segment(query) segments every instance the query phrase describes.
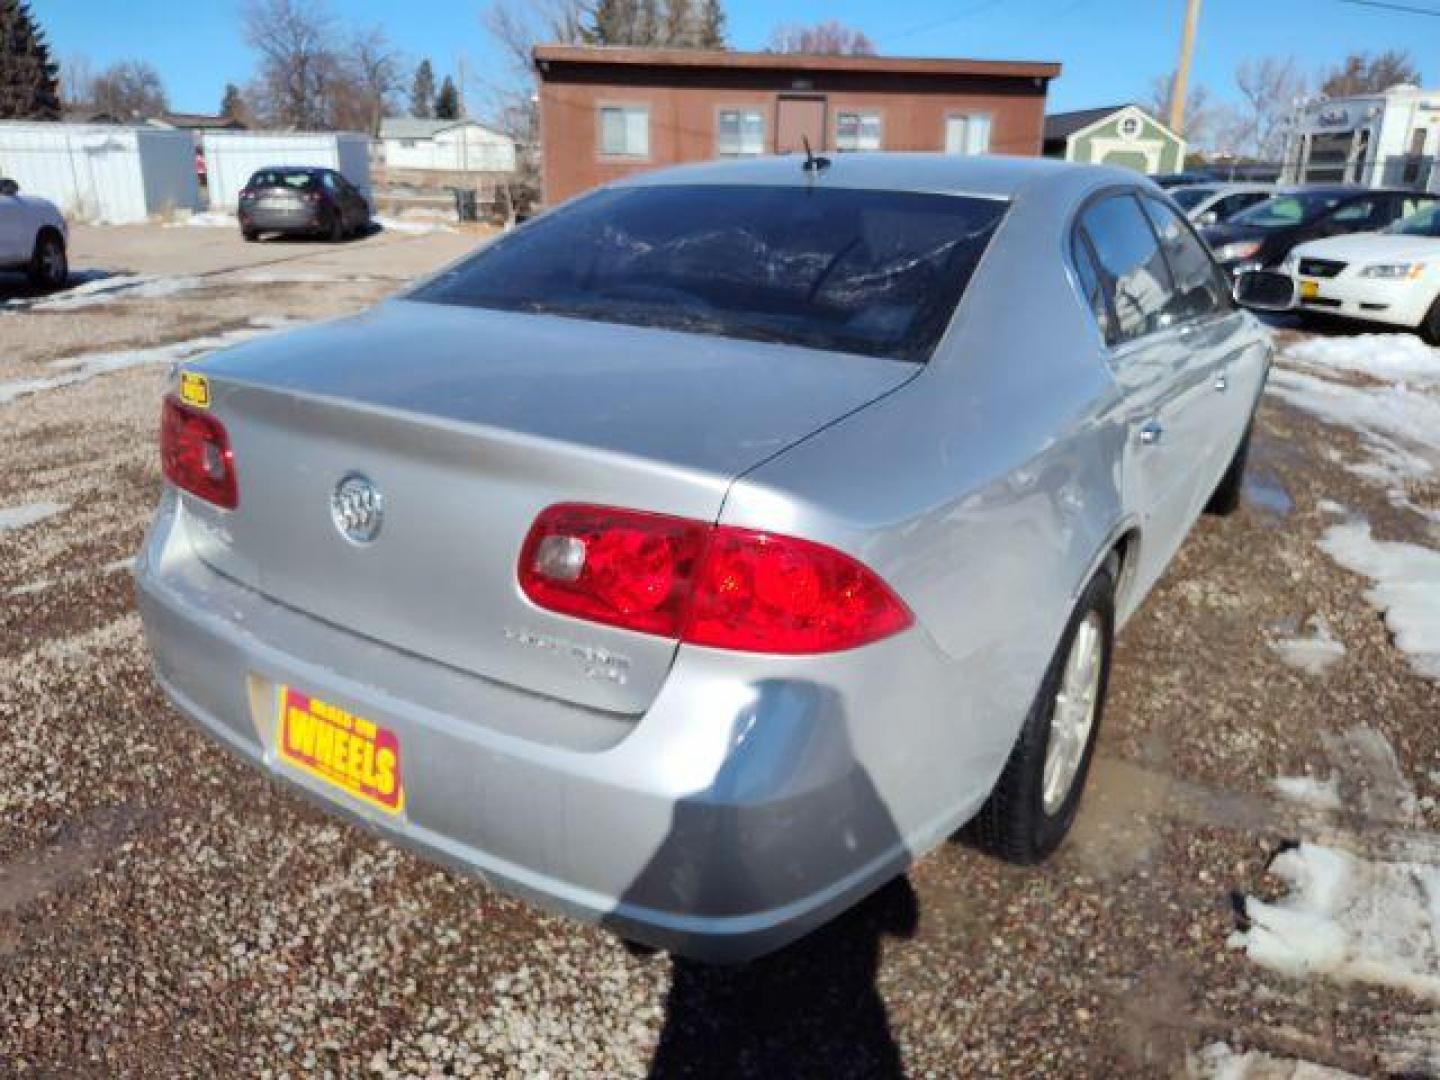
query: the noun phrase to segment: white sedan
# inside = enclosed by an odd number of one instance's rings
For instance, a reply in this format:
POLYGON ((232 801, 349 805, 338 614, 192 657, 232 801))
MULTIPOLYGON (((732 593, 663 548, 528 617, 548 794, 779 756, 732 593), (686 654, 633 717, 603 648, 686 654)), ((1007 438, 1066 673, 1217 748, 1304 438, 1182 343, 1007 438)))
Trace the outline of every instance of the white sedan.
POLYGON ((63 216, 57 207, 46 199, 21 194, 18 184, 12 179, 0 177, 0 270, 17 270, 25 272, 36 287, 55 290, 64 286, 69 276, 67 249, 68 230, 63 216))
POLYGON ((1327 314, 1417 330, 1429 343, 1440 344, 1440 201, 1380 231, 1333 237, 1298 245, 1287 258, 1283 267, 1297 280, 1297 300, 1301 313, 1327 314))

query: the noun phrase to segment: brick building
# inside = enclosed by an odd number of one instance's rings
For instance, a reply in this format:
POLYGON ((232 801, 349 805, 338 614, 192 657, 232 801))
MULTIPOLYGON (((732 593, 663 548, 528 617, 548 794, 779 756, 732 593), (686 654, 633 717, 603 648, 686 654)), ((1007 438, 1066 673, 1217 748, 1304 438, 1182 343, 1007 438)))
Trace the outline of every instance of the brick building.
POLYGON ((1037 155, 1041 152, 1048 83, 1060 73, 1059 63, 816 55, 546 45, 535 48, 534 59, 540 82, 540 111, 545 201, 552 204, 638 170, 721 157, 801 152, 806 139, 817 153, 876 150, 1037 155))

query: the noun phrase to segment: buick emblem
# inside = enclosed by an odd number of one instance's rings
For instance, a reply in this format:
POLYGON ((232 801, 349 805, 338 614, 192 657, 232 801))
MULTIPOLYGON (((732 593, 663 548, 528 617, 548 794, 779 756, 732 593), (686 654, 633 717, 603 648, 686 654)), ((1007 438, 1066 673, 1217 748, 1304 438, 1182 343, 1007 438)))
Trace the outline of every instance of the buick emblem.
POLYGON ((338 483, 331 497, 331 513, 335 526, 346 539, 355 544, 367 544, 373 541, 379 533, 383 519, 384 503, 382 494, 368 478, 359 474, 349 474, 338 483))

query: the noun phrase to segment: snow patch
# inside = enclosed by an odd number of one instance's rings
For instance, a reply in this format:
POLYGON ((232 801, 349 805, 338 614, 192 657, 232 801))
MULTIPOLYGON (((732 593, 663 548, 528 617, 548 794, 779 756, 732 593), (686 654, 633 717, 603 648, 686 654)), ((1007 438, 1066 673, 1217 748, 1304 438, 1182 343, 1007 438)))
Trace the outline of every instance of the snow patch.
POLYGON ((1321 675, 1333 664, 1347 653, 1344 644, 1333 636, 1327 623, 1322 616, 1313 616, 1307 623, 1312 632, 1309 636, 1295 636, 1274 641, 1269 644, 1285 663, 1315 676, 1321 675))
POLYGON ((201 354, 241 343, 298 324, 279 316, 256 316, 251 319, 249 327, 145 349, 87 354, 52 362, 49 366, 61 372, 53 376, 0 382, 0 406, 22 397, 80 383, 97 376, 133 367, 159 363, 177 363, 201 354))
POLYGON ((1416 336, 1403 334, 1363 334, 1345 337, 1312 337, 1293 344, 1286 351, 1286 358, 1316 367, 1361 374, 1386 382, 1407 381, 1440 385, 1440 351, 1425 344, 1416 336))
POLYGON ((1323 513, 1339 516, 1347 516, 1348 512, 1347 508, 1341 504, 1333 500, 1327 498, 1323 498, 1316 503, 1316 509, 1323 513))
POLYGON ((205 211, 188 214, 173 221, 163 223, 164 228, 194 227, 199 228, 222 228, 239 229, 238 221, 234 215, 219 211, 205 211))
POLYGON ((385 231, 406 234, 421 235, 435 233, 452 233, 456 231, 452 226, 433 220, 417 220, 410 218, 398 218, 386 216, 377 216, 371 219, 385 231))
POLYGON ((55 502, 43 501, 35 503, 11 507, 0 507, 0 533, 23 528, 58 514, 68 509, 68 505, 55 502))
POLYGON ((32 311, 70 311, 108 304, 120 300, 161 298, 201 287, 206 283, 196 277, 163 277, 128 275, 100 279, 80 285, 54 297, 28 303, 28 309, 32 311))
POLYGON ((1307 776, 1278 777, 1271 780, 1271 786, 1284 797, 1292 801, 1317 810, 1338 810, 1341 805, 1338 776, 1332 774, 1328 780, 1307 776))
POLYGON ((1231 934, 1230 947, 1243 949, 1253 962, 1290 977, 1324 976, 1340 981, 1391 987, 1440 1003, 1440 867, 1422 863, 1380 861, 1304 842, 1275 856, 1268 870, 1289 885, 1288 895, 1272 904, 1248 896, 1244 906, 1251 927, 1231 934))
POLYGON ((1288 1058, 1279 1058, 1260 1051, 1239 1052, 1222 1042, 1208 1045, 1189 1057, 1187 1073, 1198 1080, 1360 1080, 1353 1074, 1333 1068, 1288 1058))
POLYGON ((1370 603, 1381 610, 1396 646, 1409 657, 1413 666, 1426 677, 1440 680, 1440 552, 1415 544, 1374 540, 1368 522, 1353 522, 1330 526, 1318 542, 1321 549, 1339 564, 1371 579, 1374 584, 1365 594, 1370 603))

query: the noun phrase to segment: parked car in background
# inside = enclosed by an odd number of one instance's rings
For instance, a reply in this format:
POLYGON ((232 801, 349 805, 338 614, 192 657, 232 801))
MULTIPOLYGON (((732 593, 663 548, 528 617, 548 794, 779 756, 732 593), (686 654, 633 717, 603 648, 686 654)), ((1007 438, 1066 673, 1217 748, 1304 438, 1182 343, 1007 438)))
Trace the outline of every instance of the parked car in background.
MULTIPOLYGON (((1273 345, 1180 213, 1146 180, 1122 170, 1020 158, 846 154, 822 164, 775 156, 636 174, 554 209, 367 314, 230 349, 176 372, 164 408, 161 455, 168 485, 137 566, 140 605, 160 682, 180 710, 242 757, 395 840, 629 937, 709 960, 735 961, 777 948, 856 902, 972 819, 993 852, 1026 864, 1053 852, 1074 820, 1100 724, 1115 633, 1158 580, 1203 509, 1233 510, 1273 345)), ((1241 294, 1288 307, 1294 283, 1274 273, 1241 278, 1241 294)))
POLYGON ((1297 281, 1297 301, 1301 312, 1336 316, 1416 330, 1431 344, 1440 345, 1440 199, 1431 199, 1426 207, 1381 231, 1302 243, 1292 250, 1284 265, 1297 281))
POLYGON ((22 194, 17 182, 10 178, 0 177, 0 270, 17 270, 25 272, 34 286, 45 289, 57 289, 65 286, 69 276, 67 248, 68 228, 63 215, 53 203, 43 198, 22 194))
POLYGON ((267 167, 253 174, 239 195, 239 220, 244 239, 254 242, 264 233, 319 235, 336 242, 367 230, 371 219, 371 208, 366 196, 338 171, 319 167, 267 167))
POLYGON ((1315 185, 1281 189, 1270 199, 1237 214, 1228 221, 1202 229, 1202 234, 1220 262, 1230 272, 1278 267, 1296 244, 1320 238, 1353 233, 1377 231, 1429 204, 1437 197, 1409 191, 1365 188, 1353 185, 1315 185))
POLYGON ((1242 211, 1272 197, 1275 193, 1274 185, 1267 184, 1235 183, 1211 183, 1179 186, 1169 189, 1170 196, 1187 214, 1191 221, 1202 227, 1228 221, 1242 211))

